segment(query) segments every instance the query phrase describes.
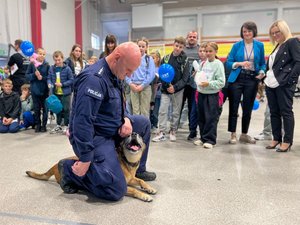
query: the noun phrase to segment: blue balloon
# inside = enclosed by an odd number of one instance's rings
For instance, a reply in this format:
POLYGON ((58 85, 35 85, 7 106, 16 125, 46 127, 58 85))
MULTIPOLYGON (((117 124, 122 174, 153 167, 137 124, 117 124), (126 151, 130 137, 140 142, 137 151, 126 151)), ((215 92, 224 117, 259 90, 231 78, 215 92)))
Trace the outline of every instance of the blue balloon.
POLYGON ((32 56, 35 50, 34 49, 34 44, 33 46, 32 42, 28 41, 24 41, 22 42, 20 47, 24 55, 29 57, 32 56))
POLYGON ((254 102, 253 106, 253 110, 255 110, 259 109, 259 101, 255 99, 254 102))
POLYGON ((169 83, 171 83, 174 78, 175 72, 173 67, 169 64, 163 64, 159 67, 158 72, 159 76, 162 81, 169 83))

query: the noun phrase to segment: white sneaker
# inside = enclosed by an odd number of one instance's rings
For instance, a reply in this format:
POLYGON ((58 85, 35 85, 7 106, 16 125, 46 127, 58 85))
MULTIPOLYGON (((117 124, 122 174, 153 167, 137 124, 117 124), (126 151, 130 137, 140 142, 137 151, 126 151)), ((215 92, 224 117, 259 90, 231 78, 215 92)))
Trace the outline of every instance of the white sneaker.
POLYGON ((62 126, 62 134, 66 134, 68 127, 69 126, 62 126))
POLYGON ((61 126, 59 125, 58 125, 50 131, 50 134, 63 133, 63 130, 61 126))
POLYGON ((173 130, 171 130, 169 134, 170 138, 171 143, 172 142, 175 142, 176 140, 176 132, 173 130))
POLYGON ((50 114, 48 117, 47 124, 53 124, 51 123, 55 120, 55 116, 50 114))
POLYGON ((203 142, 201 140, 197 140, 193 142, 195 144, 193 145, 199 146, 203 145, 203 142))
POLYGON ((205 143, 204 142, 203 147, 207 149, 212 149, 213 147, 213 145, 209 143, 205 143))
POLYGON ((264 133, 260 133, 259 135, 254 136, 254 139, 257 140, 272 140, 272 136, 270 135, 265 135, 264 133))
POLYGON ((160 131, 160 132, 156 134, 154 138, 152 140, 153 142, 157 142, 164 141, 166 140, 165 133, 164 133, 160 131))

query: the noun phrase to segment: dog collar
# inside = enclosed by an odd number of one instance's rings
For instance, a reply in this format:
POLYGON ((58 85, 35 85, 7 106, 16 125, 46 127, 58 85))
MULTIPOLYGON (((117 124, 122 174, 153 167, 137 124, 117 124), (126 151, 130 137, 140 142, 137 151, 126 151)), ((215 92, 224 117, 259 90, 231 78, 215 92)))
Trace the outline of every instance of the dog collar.
POLYGON ((122 160, 123 160, 131 167, 137 167, 139 165, 140 161, 140 159, 138 162, 134 163, 128 161, 125 156, 123 152, 121 155, 122 156, 122 160))

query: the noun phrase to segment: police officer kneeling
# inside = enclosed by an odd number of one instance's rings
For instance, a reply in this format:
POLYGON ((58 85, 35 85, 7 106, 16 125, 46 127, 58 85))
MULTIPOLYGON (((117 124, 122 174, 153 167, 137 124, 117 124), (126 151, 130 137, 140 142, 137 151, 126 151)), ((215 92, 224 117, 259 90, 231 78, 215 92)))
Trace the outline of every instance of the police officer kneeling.
POLYGON ((59 163, 59 170, 62 177, 60 184, 61 188, 67 193, 74 193, 78 190, 86 190, 92 193, 97 197, 109 200, 118 200, 126 194, 127 188, 126 181, 120 166, 115 148, 116 144, 123 138, 128 136, 133 132, 140 134, 147 146, 142 157, 136 176, 147 181, 153 180, 157 177, 155 173, 146 171, 146 163, 150 138, 150 123, 148 118, 140 115, 128 115, 124 108, 125 104, 123 100, 123 90, 121 82, 126 76, 130 76, 140 64, 141 58, 140 50, 136 44, 128 42, 120 45, 108 56, 100 60, 87 68, 80 74, 76 77, 74 85, 74 97, 72 105, 72 110, 70 118, 70 141, 74 151, 79 160, 61 160, 59 163))

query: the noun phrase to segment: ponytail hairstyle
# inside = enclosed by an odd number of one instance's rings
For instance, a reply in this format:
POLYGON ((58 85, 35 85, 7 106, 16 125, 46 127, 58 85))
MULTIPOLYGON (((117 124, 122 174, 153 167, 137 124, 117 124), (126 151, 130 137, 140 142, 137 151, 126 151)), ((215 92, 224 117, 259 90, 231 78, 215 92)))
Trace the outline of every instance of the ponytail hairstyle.
MULTIPOLYGON (((206 45, 206 47, 210 47, 213 48, 217 53, 218 49, 218 46, 216 42, 207 42, 206 45)), ((219 59, 216 54, 215 58, 218 59, 219 59)))

